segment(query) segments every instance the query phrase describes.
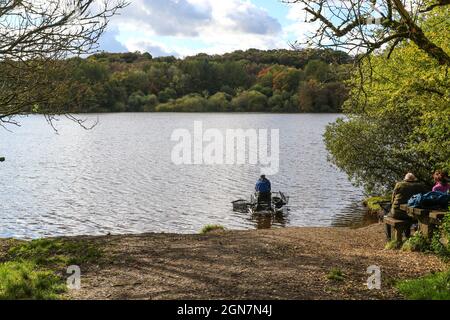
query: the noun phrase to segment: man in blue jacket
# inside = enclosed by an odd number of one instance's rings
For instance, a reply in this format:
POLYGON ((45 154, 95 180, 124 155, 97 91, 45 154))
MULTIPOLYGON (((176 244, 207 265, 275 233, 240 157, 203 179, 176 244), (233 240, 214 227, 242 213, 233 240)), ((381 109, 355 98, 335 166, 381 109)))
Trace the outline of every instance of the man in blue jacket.
POLYGON ((258 204, 265 203, 269 204, 270 206, 271 200, 271 182, 267 179, 265 175, 262 175, 256 184, 255 189, 257 193, 258 200, 258 204))
POLYGON ((271 182, 267 179, 265 175, 262 175, 258 181, 257 182, 255 188, 256 192, 263 193, 270 193, 271 191, 271 182))

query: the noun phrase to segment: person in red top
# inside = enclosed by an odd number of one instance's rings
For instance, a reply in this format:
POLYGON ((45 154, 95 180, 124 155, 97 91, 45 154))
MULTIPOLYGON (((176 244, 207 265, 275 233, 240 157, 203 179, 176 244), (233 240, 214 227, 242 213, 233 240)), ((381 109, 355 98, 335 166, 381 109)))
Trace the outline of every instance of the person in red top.
POLYGON ((439 170, 434 173, 433 177, 435 182, 435 186, 433 187, 433 191, 437 192, 448 193, 450 192, 450 187, 448 174, 444 171, 439 170))

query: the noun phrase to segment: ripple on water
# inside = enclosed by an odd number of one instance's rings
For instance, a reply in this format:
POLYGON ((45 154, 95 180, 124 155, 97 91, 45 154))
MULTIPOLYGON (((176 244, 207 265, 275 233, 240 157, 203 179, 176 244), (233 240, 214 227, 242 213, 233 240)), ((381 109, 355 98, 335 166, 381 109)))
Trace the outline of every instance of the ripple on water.
POLYGON ((206 224, 220 224, 231 229, 246 229, 271 227, 349 225, 366 222, 361 208, 362 192, 347 181, 346 176, 328 164, 322 136, 326 125, 336 119, 338 115, 166 114, 100 114, 100 123, 94 130, 86 131, 65 120, 58 122, 60 134, 56 135, 40 116, 31 116, 24 119, 21 128, 12 128, 13 133, 0 130, 0 152, 9 159, 1 165, 3 191, 0 195, 0 236, 24 238, 64 235, 153 232, 197 232, 206 224), (205 128, 280 129, 280 172, 271 178, 275 190, 285 191, 291 197, 290 210, 287 215, 276 218, 253 217, 248 214, 232 212, 230 202, 238 198, 248 198, 260 173, 259 167, 249 165, 233 166, 228 165, 210 166, 205 165, 177 166, 171 162, 171 133, 178 128, 193 129, 193 120, 203 120, 205 128))

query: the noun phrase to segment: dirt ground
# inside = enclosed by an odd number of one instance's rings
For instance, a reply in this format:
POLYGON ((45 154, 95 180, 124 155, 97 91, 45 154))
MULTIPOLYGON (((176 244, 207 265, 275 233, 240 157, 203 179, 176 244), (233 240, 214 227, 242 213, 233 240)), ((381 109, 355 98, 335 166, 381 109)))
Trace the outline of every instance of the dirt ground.
POLYGON ((389 250, 384 250, 385 240, 382 224, 361 229, 333 228, 292 228, 255 231, 234 231, 205 235, 146 234, 140 235, 94 237, 89 239, 104 247, 105 256, 99 264, 82 267, 82 289, 68 293, 70 299, 348 299, 402 299, 393 287, 396 279, 412 278, 449 267, 433 255, 389 250), (382 274, 382 290, 368 290, 366 269, 372 265, 380 266, 382 274), (340 269, 346 277, 343 281, 329 280, 327 276, 332 269, 340 269))

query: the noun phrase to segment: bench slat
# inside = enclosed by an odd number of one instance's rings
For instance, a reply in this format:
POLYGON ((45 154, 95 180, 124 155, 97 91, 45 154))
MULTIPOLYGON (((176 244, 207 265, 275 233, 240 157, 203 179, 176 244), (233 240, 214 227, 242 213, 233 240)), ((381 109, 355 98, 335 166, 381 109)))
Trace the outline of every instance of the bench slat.
POLYGON ((434 211, 430 212, 430 218, 437 219, 439 220, 444 218, 447 213, 443 211, 434 211))
POLYGON ((397 227, 406 226, 411 225, 411 221, 405 220, 398 220, 391 217, 385 217, 384 220, 385 223, 392 226, 397 227))

